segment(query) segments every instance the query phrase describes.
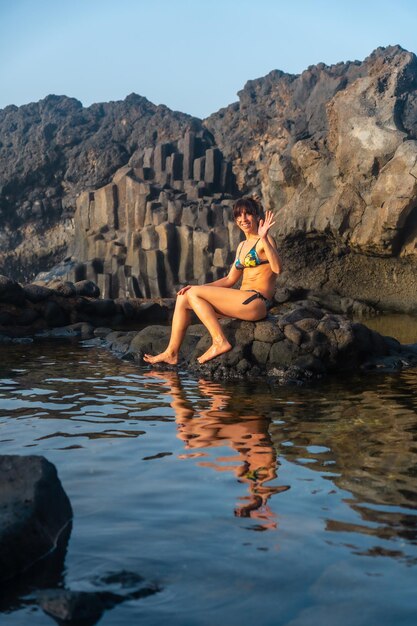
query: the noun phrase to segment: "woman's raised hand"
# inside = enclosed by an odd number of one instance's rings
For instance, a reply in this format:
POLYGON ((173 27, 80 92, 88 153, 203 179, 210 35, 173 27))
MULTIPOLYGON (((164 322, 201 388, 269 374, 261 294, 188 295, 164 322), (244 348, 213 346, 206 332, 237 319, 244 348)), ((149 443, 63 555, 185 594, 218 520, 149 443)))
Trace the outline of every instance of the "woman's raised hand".
POLYGON ((190 285, 186 285, 186 286, 180 289, 177 293, 177 295, 184 295, 191 287, 190 285))
POLYGON ((265 214, 265 220, 260 219, 258 229, 258 234, 259 238, 263 239, 267 237, 269 229, 275 224, 275 222, 274 217, 272 211, 266 211, 265 214))

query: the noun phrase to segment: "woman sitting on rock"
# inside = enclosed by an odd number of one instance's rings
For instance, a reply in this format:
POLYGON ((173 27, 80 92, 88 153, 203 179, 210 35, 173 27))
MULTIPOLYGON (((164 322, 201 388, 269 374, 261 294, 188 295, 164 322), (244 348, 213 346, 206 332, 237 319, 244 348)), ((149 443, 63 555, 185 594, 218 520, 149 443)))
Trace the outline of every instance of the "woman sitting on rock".
POLYGON ((172 322, 172 329, 169 343, 165 351, 155 356, 144 354, 144 360, 152 364, 162 362, 174 365, 178 362, 179 350, 191 320, 191 312, 194 311, 211 335, 212 344, 208 350, 197 359, 202 364, 230 350, 232 346, 228 341, 219 322, 218 317, 227 317, 250 321, 257 321, 265 318, 275 289, 276 279, 281 270, 281 264, 274 240, 269 234, 269 230, 274 223, 272 211, 267 211, 262 220, 262 208, 257 197, 246 197, 238 200, 234 205, 233 212, 236 224, 243 232, 246 238, 238 247, 235 260, 227 276, 208 284, 195 286, 186 286, 179 290, 172 322), (241 278, 242 282, 239 290, 232 288, 241 278))

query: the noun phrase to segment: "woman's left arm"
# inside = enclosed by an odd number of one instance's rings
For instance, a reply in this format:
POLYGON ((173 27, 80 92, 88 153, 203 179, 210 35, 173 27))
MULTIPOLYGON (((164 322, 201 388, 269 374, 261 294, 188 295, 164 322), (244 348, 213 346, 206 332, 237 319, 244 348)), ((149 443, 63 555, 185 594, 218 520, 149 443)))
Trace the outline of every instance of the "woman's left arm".
POLYGON ((269 262, 272 271, 277 274, 281 273, 282 267, 281 260, 277 250, 275 242, 271 235, 268 234, 268 231, 275 222, 273 218, 273 213, 270 211, 266 211, 265 216, 265 220, 260 220, 258 230, 258 235, 260 239, 266 256, 269 262))

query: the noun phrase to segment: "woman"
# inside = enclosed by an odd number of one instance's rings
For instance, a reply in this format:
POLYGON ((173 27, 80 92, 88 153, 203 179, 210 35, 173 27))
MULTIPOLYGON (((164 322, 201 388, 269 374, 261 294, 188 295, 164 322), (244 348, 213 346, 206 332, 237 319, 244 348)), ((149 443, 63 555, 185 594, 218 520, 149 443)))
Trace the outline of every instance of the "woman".
POLYGON ((172 329, 169 343, 165 351, 155 356, 144 354, 144 360, 152 364, 162 362, 174 365, 178 362, 179 350, 191 320, 191 312, 194 311, 211 335, 212 344, 208 350, 197 359, 202 364, 230 350, 232 345, 228 342, 217 317, 227 317, 250 321, 257 321, 266 317, 269 303, 274 293, 277 275, 281 272, 281 264, 274 240, 269 234, 269 230, 274 223, 272 212, 266 211, 265 219, 261 219, 261 205, 256 197, 246 197, 238 200, 234 205, 233 212, 236 224, 243 232, 246 239, 239 245, 234 263, 227 276, 206 285, 186 286, 179 290, 172 322, 172 329), (241 279, 242 283, 239 290, 231 288, 241 279))

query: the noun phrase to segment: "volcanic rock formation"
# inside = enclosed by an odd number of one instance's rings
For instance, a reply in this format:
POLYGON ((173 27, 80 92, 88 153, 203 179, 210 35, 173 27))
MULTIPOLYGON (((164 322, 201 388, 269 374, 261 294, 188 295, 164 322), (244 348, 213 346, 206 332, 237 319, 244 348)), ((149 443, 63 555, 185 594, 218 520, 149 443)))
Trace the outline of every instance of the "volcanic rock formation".
POLYGON ((199 130, 210 143, 209 133, 203 129, 200 121, 188 115, 173 111, 162 105, 156 106, 143 97, 131 93, 124 101, 95 104, 85 109, 77 99, 61 96, 49 96, 39 102, 17 107, 12 105, 0 110, 0 273, 11 275, 17 279, 31 279, 38 271, 47 269, 65 257, 68 245, 74 238, 73 221, 76 195, 84 189, 103 185, 109 182, 117 169, 125 165, 136 152, 156 143, 180 139, 186 129, 199 130))
MULTIPOLYGON (((208 379, 225 380, 266 378, 275 383, 281 384, 309 382, 329 374, 367 370, 394 371, 417 365, 417 344, 401 345, 395 338, 385 337, 361 324, 317 306, 310 301, 296 301, 287 306, 273 308, 266 319, 255 322, 227 319, 221 320, 223 330, 232 346, 230 351, 201 365, 196 359, 211 346, 212 340, 202 324, 194 324, 189 327, 180 351, 179 367, 185 367, 196 376, 208 379)), ((169 342, 170 328, 166 326, 154 325, 137 332, 114 331, 106 335, 102 334, 104 345, 120 357, 146 365, 143 361, 143 355, 161 353, 169 342)), ((151 368, 175 369, 175 367, 161 363, 151 368)))
MULTIPOLYGON (((139 96, 130 96, 123 102, 84 108, 74 99, 51 97, 27 107, 8 107, 0 112, 0 163, 2 170, 0 209, 2 217, 0 271, 19 275, 46 268, 66 256, 74 233, 75 194, 85 190, 79 201, 79 213, 87 216, 93 206, 111 206, 111 195, 118 208, 118 225, 113 210, 92 218, 96 226, 108 220, 99 233, 83 221, 84 234, 78 229, 74 251, 83 263, 101 259, 92 273, 103 275, 102 291, 119 292, 136 263, 137 284, 125 288, 130 293, 152 294, 169 292, 178 280, 205 280, 213 274, 215 250, 222 250, 222 264, 227 266, 231 243, 201 241, 196 231, 186 245, 201 261, 194 256, 192 272, 182 276, 174 264, 185 264, 179 245, 162 246, 170 234, 143 233, 149 244, 144 251, 141 230, 167 223, 179 228, 197 226, 186 222, 189 211, 173 209, 169 202, 180 202, 183 209, 190 200, 210 211, 209 194, 218 205, 231 197, 214 197, 225 188, 203 192, 203 159, 207 151, 221 151, 223 163, 231 162, 239 193, 261 190, 266 207, 274 209, 285 271, 280 279, 283 285, 333 291, 388 309, 415 311, 417 286, 417 61, 415 55, 397 46, 377 49, 366 60, 329 65, 319 64, 296 76, 273 70, 267 77, 249 81, 239 95, 239 101, 201 121, 154 105, 139 96), (128 223, 124 194, 129 194, 130 205, 153 202, 143 220, 128 223), (125 247, 116 265, 109 268, 109 241, 125 247), (201 142, 193 157, 183 143, 186 132, 201 142), (158 172, 152 167, 152 158, 161 165, 158 172), (112 176, 125 165, 133 168, 119 171, 111 184, 112 176), (170 255, 181 255, 166 264, 170 255), (173 173, 185 166, 180 176, 173 173)), ((213 225, 201 229, 205 238, 213 225)))
POLYGON ((232 160, 240 188, 260 186, 266 205, 274 210, 286 268, 282 279, 287 285, 329 289, 393 309, 417 310, 416 252, 417 232, 417 63, 415 55, 396 46, 377 50, 361 63, 342 63, 328 67, 322 64, 311 67, 297 77, 274 71, 264 78, 248 82, 239 94, 240 102, 218 112, 205 121, 225 155, 232 160))
POLYGON ((226 267, 233 260, 233 251, 240 239, 240 234, 233 224, 231 208, 233 203, 230 193, 235 189, 230 162, 223 159, 221 152, 206 142, 202 134, 188 131, 178 143, 163 143, 146 149, 132 158, 129 165, 117 171, 111 183, 97 190, 89 190, 79 194, 75 216, 75 234, 71 260, 66 278, 77 281, 87 278, 97 282, 104 297, 164 297, 174 295, 178 285, 188 282, 206 282, 224 276, 226 267))
POLYGON ((64 338, 79 336, 86 338, 93 336, 95 327, 125 327, 131 323, 144 324, 168 321, 173 304, 173 300, 153 302, 149 301, 99 298, 100 292, 97 286, 91 281, 86 280, 75 283, 58 280, 51 281, 47 287, 39 284, 30 284, 23 286, 7 277, 0 276, 0 344, 15 341, 29 341, 32 335, 43 338, 54 337, 64 338))

